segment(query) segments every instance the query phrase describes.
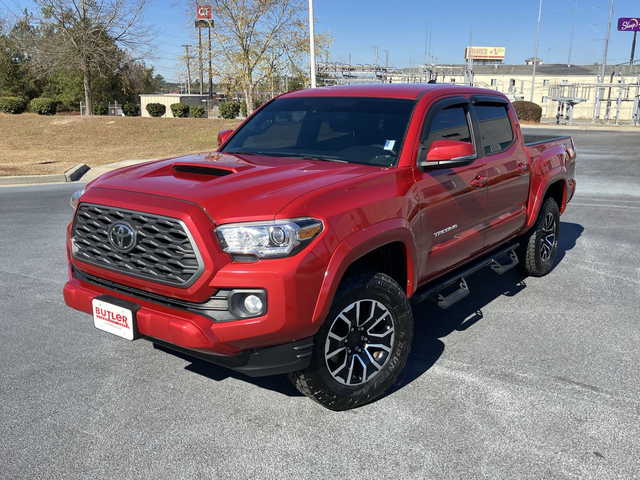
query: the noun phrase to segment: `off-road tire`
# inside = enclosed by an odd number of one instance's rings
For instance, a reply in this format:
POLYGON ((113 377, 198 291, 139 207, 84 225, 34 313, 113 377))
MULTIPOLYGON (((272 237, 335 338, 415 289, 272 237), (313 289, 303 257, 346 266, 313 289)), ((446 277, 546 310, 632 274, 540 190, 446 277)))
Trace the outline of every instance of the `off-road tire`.
POLYGON ((314 339, 314 347, 310 364, 306 369, 288 374, 289 378, 299 391, 329 409, 336 411, 348 410, 368 403, 381 396, 397 379, 405 365, 410 351, 413 334, 413 319, 411 307, 402 288, 389 276, 369 270, 365 270, 344 279, 339 286, 328 315, 314 339), (344 352, 331 356, 332 343, 336 341, 336 328, 346 328, 348 332, 355 323, 356 327, 343 341, 344 347, 337 341, 336 351, 345 348, 344 352), (355 367, 345 373, 330 369, 329 365, 343 354, 347 366, 353 358, 355 367), (390 352, 375 349, 383 342, 389 342, 390 352), (363 319, 363 329, 358 328, 356 318, 363 319), (359 358, 372 362, 367 369, 359 358), (352 356, 346 354, 349 345, 354 348, 352 356), (383 362, 378 369, 378 363, 373 364, 373 357, 383 362), (359 368, 361 375, 348 377, 359 368), (342 319, 345 315, 350 317, 350 324, 342 319), (337 380, 340 374, 346 375, 346 379, 337 380), (391 335, 384 334, 384 328, 391 331, 391 335), (359 346, 354 346, 355 341, 360 341, 359 346), (355 353, 355 348, 361 348, 359 353, 355 353), (363 383, 349 384, 355 380, 363 383), (357 340, 359 329, 362 336, 357 340), (364 323, 365 316, 370 318, 364 323), (377 326, 371 326, 377 321, 377 326))
POLYGON ((534 225, 527 233, 518 239, 520 244, 516 251, 519 262, 517 270, 522 273, 531 276, 540 277, 545 275, 550 272, 553 266, 557 252, 560 229, 560 218, 558 205, 554 199, 550 197, 545 200, 534 225))

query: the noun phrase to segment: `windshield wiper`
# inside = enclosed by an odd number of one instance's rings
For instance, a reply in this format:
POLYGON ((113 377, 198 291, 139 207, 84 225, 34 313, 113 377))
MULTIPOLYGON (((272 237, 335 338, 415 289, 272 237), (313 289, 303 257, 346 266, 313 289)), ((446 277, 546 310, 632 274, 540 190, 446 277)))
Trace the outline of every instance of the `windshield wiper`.
POLYGON ((348 163, 348 161, 341 159, 337 157, 328 156, 306 155, 301 157, 302 159, 307 160, 316 160, 334 162, 344 163, 348 163))
POLYGON ((247 155, 256 155, 256 153, 255 152, 251 152, 238 150, 232 150, 234 151, 219 152, 222 153, 236 154, 247 155))
POLYGON ((294 152, 279 152, 275 151, 271 152, 267 151, 258 151, 252 152, 237 150, 233 150, 226 152, 221 153, 226 153, 248 155, 260 155, 278 157, 296 158, 300 158, 306 160, 314 160, 334 162, 345 163, 349 163, 349 162, 338 157, 325 155, 311 155, 302 153, 294 152))

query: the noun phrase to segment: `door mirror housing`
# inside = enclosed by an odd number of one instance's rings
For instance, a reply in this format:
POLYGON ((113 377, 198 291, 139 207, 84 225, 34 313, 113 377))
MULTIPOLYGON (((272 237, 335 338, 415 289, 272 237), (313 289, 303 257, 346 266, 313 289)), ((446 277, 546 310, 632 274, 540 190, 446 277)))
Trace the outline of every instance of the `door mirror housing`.
POLYGON ((225 142, 233 132, 233 130, 229 129, 224 129, 226 130, 221 130, 218 134, 217 138, 218 146, 219 147, 225 142))
POLYGON ((467 164, 476 159, 477 155, 474 147, 472 143, 455 140, 434 140, 427 153, 424 144, 420 150, 421 154, 419 158, 418 165, 423 168, 446 167, 450 168, 467 164))

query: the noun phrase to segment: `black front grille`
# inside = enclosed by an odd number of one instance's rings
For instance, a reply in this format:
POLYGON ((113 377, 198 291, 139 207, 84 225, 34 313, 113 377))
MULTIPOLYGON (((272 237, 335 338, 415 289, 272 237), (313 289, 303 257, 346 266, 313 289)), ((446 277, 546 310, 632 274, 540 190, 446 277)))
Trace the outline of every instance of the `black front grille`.
POLYGON ((185 288, 193 284, 204 269, 202 258, 185 224, 178 219, 145 213, 92 204, 81 204, 78 208, 74 222, 72 235, 73 257, 81 261, 120 273, 164 284, 185 288), (127 236, 129 226, 135 234, 127 236))

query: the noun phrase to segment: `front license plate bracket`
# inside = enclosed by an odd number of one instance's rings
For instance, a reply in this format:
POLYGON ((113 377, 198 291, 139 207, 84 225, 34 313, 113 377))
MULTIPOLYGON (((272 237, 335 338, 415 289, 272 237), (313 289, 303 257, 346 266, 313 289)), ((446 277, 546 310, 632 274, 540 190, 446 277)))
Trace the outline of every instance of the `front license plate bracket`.
POLYGON ((136 315, 141 306, 109 295, 101 295, 94 298, 92 302, 94 325, 99 329, 130 340, 134 340, 141 337, 138 327, 136 315))

